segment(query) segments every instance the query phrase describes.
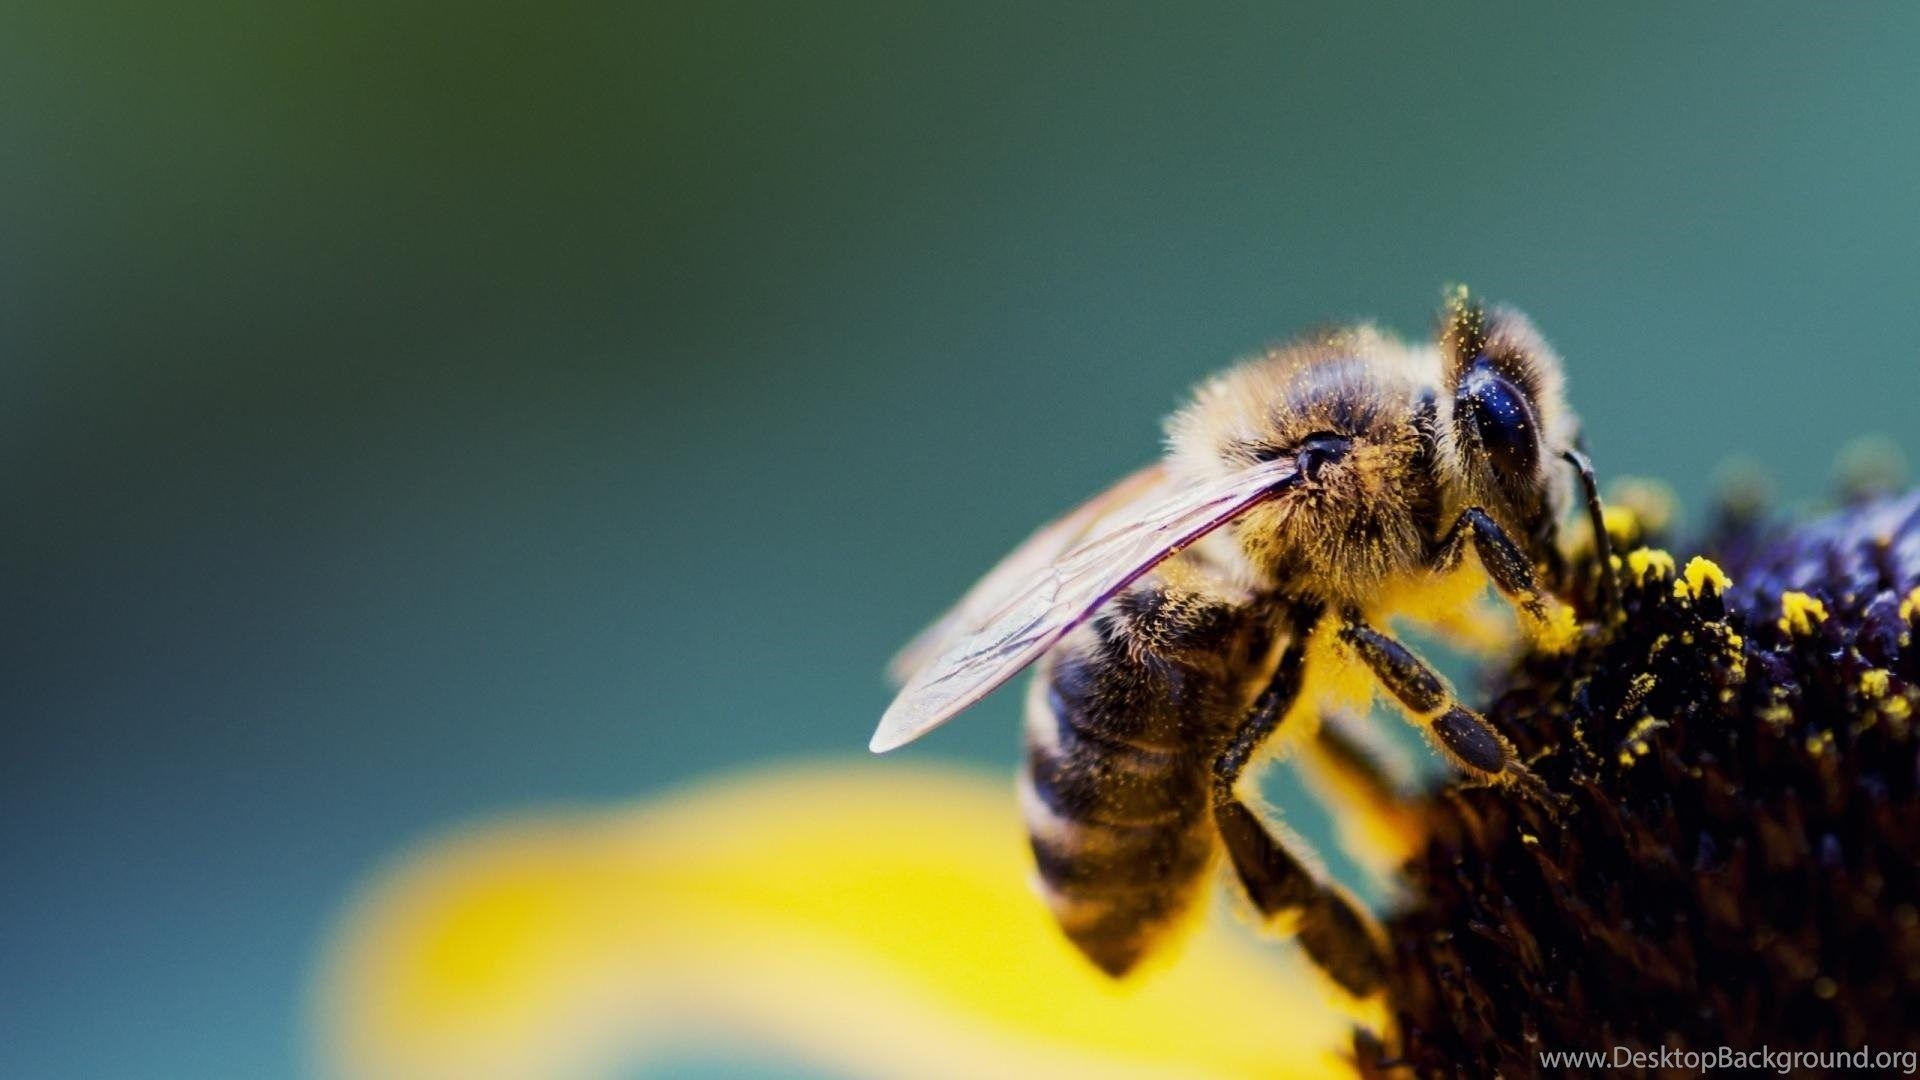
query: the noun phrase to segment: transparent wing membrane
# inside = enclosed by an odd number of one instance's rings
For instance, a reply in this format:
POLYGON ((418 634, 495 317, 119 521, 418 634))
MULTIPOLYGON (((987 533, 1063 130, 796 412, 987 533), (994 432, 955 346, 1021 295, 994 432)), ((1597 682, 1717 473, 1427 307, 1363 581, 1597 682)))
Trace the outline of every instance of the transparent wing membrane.
MULTIPOLYGON (((880 722, 869 746, 876 754, 905 745, 963 711, 1031 664, 1103 603, 1169 557, 1295 482, 1298 464, 1290 457, 1259 465, 1212 483, 1140 500, 1117 511, 1091 514, 1087 536, 1041 564, 1038 555, 1057 543, 1049 537, 1059 525, 1044 529, 1004 561, 933 630, 954 623, 940 635, 945 647, 909 677, 880 722), (1027 548, 1044 541, 1031 561, 1027 548)), ((1084 507, 1059 523, 1064 525, 1088 509, 1084 507)))
POLYGON ((1130 504, 1154 497, 1166 480, 1164 465, 1154 464, 1131 474, 1067 514, 1035 531, 974 585, 955 605, 920 633, 891 660, 887 673, 897 687, 904 684, 910 677, 949 648, 958 637, 976 629, 1014 597, 1040 569, 1047 568, 1109 516, 1125 514, 1130 504))

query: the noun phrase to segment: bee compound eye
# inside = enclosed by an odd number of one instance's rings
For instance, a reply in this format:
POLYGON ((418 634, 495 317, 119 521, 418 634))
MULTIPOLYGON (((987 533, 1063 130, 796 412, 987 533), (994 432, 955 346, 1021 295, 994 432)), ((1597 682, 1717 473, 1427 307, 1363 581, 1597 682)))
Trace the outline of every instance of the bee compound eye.
POLYGON ((1476 364, 1461 384, 1459 403, 1481 446, 1489 456, 1494 466, 1503 471, 1527 471, 1536 467, 1539 454, 1539 434, 1536 421, 1525 394, 1508 379, 1481 364, 1476 364))

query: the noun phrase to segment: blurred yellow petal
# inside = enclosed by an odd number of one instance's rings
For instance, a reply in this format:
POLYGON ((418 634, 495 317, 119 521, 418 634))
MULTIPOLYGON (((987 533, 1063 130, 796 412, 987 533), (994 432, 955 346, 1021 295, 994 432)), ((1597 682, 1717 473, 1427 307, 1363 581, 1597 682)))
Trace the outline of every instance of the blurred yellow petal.
POLYGON ((1171 963, 1119 986, 1106 980, 1067 946, 1026 884, 1030 869, 1009 780, 884 762, 752 773, 627 811, 534 815, 498 822, 425 846, 376 881, 339 928, 318 986, 318 1052, 333 1075, 378 1078, 600 1077, 665 1054, 753 1051, 851 1076, 1312 1077, 1351 1074, 1338 1057, 1349 1023, 1328 1005, 1321 981, 1284 949, 1256 941, 1228 919, 1202 926, 1171 963))

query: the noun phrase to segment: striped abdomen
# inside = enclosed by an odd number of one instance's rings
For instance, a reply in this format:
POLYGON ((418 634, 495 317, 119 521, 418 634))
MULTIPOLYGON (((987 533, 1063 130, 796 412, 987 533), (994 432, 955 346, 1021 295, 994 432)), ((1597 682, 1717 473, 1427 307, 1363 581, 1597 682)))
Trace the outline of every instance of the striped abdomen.
POLYGON ((1151 585, 1122 597, 1056 648, 1036 675, 1026 706, 1027 760, 1022 779, 1022 800, 1043 893, 1066 934, 1090 959, 1113 976, 1125 973, 1176 925, 1199 897, 1218 844, 1210 806, 1211 748, 1219 745, 1235 699, 1223 671, 1227 610, 1191 596, 1174 602, 1151 585), (1167 647, 1168 616, 1181 634, 1177 647, 1167 647))

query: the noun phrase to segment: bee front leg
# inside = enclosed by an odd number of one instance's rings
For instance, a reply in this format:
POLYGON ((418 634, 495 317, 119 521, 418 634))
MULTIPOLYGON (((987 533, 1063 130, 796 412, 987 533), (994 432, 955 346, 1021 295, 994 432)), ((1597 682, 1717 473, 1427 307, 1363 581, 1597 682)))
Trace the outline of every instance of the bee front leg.
POLYGON ((1544 622, 1547 618, 1547 605, 1554 600, 1539 587, 1531 562, 1501 526, 1482 507, 1474 506, 1463 511, 1441 539, 1435 561, 1438 569, 1448 572, 1457 567, 1467 543, 1471 542, 1489 576, 1501 593, 1530 616, 1544 622))
POLYGON ((1363 621, 1357 612, 1347 612, 1339 632, 1341 641, 1353 650, 1416 723, 1421 724, 1437 747, 1470 775, 1520 788, 1550 804, 1553 800, 1539 780, 1518 761, 1514 747, 1479 714, 1460 703, 1442 677, 1407 647, 1363 621))
POLYGON ((1571 646, 1578 632, 1571 610, 1539 584, 1530 559, 1505 531, 1482 507, 1474 506, 1463 511, 1441 539, 1435 558, 1436 568, 1447 572, 1457 567, 1467 544, 1472 543, 1481 563, 1501 595, 1518 608, 1539 644, 1555 651, 1571 646))
POLYGON ((1322 880, 1261 821, 1236 790, 1251 756, 1268 740, 1299 694, 1304 672, 1305 640, 1323 613, 1319 605, 1300 605, 1290 615, 1292 634, 1269 684, 1256 699, 1223 751, 1216 757, 1213 770, 1214 820, 1248 900, 1268 919, 1297 918, 1295 933, 1307 953, 1337 984, 1362 998, 1377 991, 1384 979, 1386 961, 1380 931, 1347 892, 1322 880))

